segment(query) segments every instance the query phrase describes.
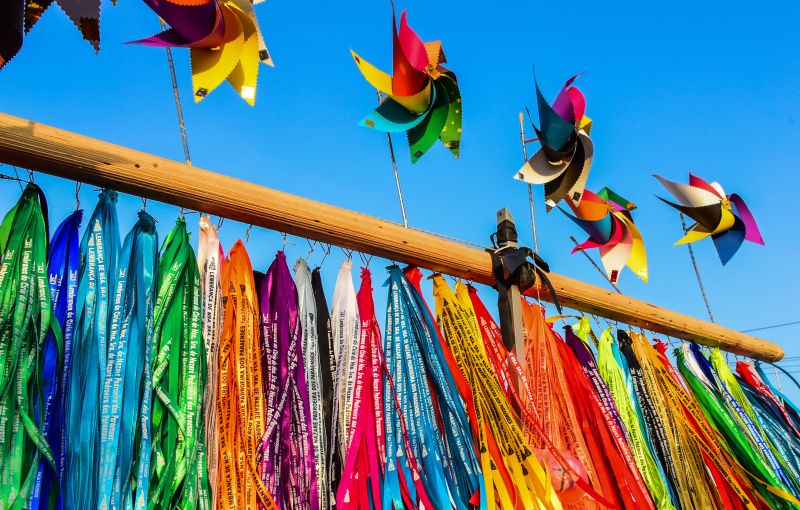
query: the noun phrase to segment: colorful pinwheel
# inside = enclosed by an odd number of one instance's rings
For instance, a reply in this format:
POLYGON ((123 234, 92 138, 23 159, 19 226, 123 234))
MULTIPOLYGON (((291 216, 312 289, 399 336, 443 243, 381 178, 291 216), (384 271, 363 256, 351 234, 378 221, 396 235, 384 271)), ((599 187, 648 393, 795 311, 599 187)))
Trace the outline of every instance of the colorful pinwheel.
POLYGON ((576 75, 567 80, 552 106, 545 99, 537 82, 535 82, 539 115, 539 127, 534 127, 541 147, 516 174, 515 178, 531 184, 543 184, 545 188, 545 199, 549 210, 565 197, 569 197, 575 203, 580 204, 588 177, 593 155, 593 144, 589 136, 591 121, 585 114, 586 101, 583 93, 572 85, 579 75, 576 75))
POLYGON ((659 197, 659 199, 695 221, 686 231, 685 235, 675 245, 691 243, 711 236, 723 266, 727 263, 739 249, 744 240, 763 245, 764 241, 754 217, 746 203, 738 194, 727 195, 719 183, 715 182, 710 183, 689 173, 689 185, 667 180, 658 175, 654 175, 661 183, 681 204, 677 204, 659 197))
POLYGON ((159 34, 133 42, 154 47, 190 47, 193 86, 195 102, 199 102, 226 79, 236 89, 240 96, 252 106, 255 101, 259 60, 268 65, 273 65, 259 28, 252 3, 248 0, 144 0, 146 4, 162 18, 171 28, 159 34))
POLYGON ((361 121, 360 125, 388 133, 407 132, 412 163, 420 159, 439 139, 455 156, 459 157, 462 120, 461 96, 454 73, 441 65, 446 62, 440 41, 424 43, 408 25, 405 10, 401 15, 399 30, 393 13, 393 76, 383 72, 362 59, 355 52, 351 52, 359 69, 370 84, 387 97, 383 99, 378 107, 361 121))
POLYGON ((583 199, 579 204, 567 197, 565 200, 572 210, 574 215, 559 207, 561 211, 586 232, 590 236, 587 240, 574 248, 573 253, 583 249, 598 248, 600 253, 602 263, 611 282, 615 284, 622 268, 626 265, 640 278, 646 282, 648 278, 647 264, 645 247, 641 234, 634 223, 631 211, 636 208, 634 204, 606 187, 596 194, 588 190, 584 190, 583 199))
MULTIPOLYGON (((56 4, 64 11, 81 33, 84 39, 90 43, 99 52, 100 35, 99 30, 99 24, 101 0, 55 0, 56 4)), ((27 34, 53 2, 53 0, 25 0, 25 33, 27 34)))
MULTIPOLYGON (((52 4, 54 0, 6 0, 0 10, 0 69, 17 54, 23 45, 23 39, 38 21, 46 9, 52 4)), ((55 0, 80 31, 84 39, 91 43, 94 48, 99 51, 99 30, 100 0, 55 0)))

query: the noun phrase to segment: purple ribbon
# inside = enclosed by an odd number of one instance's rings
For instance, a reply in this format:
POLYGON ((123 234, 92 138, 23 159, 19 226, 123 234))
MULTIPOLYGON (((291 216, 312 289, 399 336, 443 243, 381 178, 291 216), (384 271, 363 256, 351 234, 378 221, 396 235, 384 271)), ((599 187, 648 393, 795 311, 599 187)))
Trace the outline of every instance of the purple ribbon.
POLYGON ((262 323, 262 365, 266 394, 266 429, 259 452, 262 466, 262 479, 280 508, 319 508, 319 500, 309 401, 300 339, 302 334, 297 291, 283 251, 279 251, 262 282, 259 294, 262 323))

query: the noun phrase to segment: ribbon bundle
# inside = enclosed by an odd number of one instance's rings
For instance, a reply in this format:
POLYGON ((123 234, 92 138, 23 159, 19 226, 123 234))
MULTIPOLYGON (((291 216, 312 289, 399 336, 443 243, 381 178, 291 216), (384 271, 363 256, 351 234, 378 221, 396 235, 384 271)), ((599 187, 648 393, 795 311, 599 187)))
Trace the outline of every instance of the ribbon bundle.
POLYGON ((67 406, 68 410, 66 423, 67 441, 67 469, 65 507, 70 508, 91 508, 99 505, 101 429, 100 407, 108 363, 108 342, 111 325, 111 313, 117 286, 120 239, 116 208, 117 192, 106 190, 100 194, 98 203, 89 221, 81 243, 81 267, 78 288, 74 339, 67 406))
MULTIPOLYGON (((202 307, 203 337, 206 355, 207 381, 203 397, 205 432, 206 436, 208 477, 210 481, 217 481, 218 452, 217 396, 219 357, 219 344, 222 325, 222 302, 223 296, 221 284, 222 262, 224 255, 217 231, 211 224, 208 216, 201 216, 199 228, 198 265, 200 274, 202 307)), ((212 506, 216 509, 217 485, 212 482, 211 487, 212 506)))
POLYGON ((300 348, 302 339, 301 322, 298 312, 298 296, 284 254, 281 250, 267 272, 260 289, 260 297, 262 328, 262 366, 266 396, 266 430, 263 435, 258 455, 261 460, 261 478, 280 508, 318 508, 319 500, 312 427, 306 383, 304 360, 300 348))
POLYGON ((3 258, 0 264, 0 375, 0 507, 11 509, 26 507, 33 489, 40 457, 47 459, 47 469, 56 470, 56 461, 44 435, 42 417, 47 405, 41 396, 53 379, 55 370, 53 366, 42 366, 42 361, 60 364, 63 358, 62 332, 51 314, 51 299, 46 266, 48 231, 45 200, 38 187, 30 183, 14 207, 5 217, 0 225, 0 250, 3 258), (48 331, 52 328, 54 344, 48 342, 49 355, 42 356, 48 331))
POLYGON ((224 308, 224 320, 220 338, 218 358, 218 392, 216 396, 219 462, 218 473, 214 479, 216 507, 225 509, 266 507, 275 508, 274 502, 264 486, 255 460, 265 426, 264 382, 263 378, 258 299, 252 267, 243 243, 237 242, 231 250, 224 264, 221 277, 224 308))
POLYGON ((62 346, 58 345, 55 329, 49 330, 44 352, 43 378, 50 381, 45 391, 43 413, 44 423, 42 428, 52 449, 56 465, 56 472, 48 468, 46 461, 40 461, 39 471, 33 491, 30 507, 34 509, 52 508, 54 501, 58 508, 63 508, 63 491, 55 490, 55 486, 63 486, 66 466, 66 454, 64 446, 66 440, 64 427, 67 383, 71 365, 72 339, 74 328, 76 297, 80 264, 80 240, 79 233, 83 212, 77 209, 65 219, 57 228, 48 251, 48 271, 54 318, 62 332, 62 346), (41 494, 49 495, 45 500, 41 494))
MULTIPOLYGON (((211 499, 207 472, 203 400, 206 381, 206 363, 200 311, 202 306, 198 265, 189 241, 185 220, 180 217, 163 243, 158 269, 159 275, 158 291, 154 315, 154 341, 151 351, 152 408, 143 413, 143 422, 150 418, 151 435, 143 437, 141 446, 143 459, 139 465, 141 489, 147 494, 147 506, 157 508, 210 509, 211 499), (152 448, 152 458, 148 458, 152 448)), ((142 499, 137 498, 137 507, 142 499)))
POLYGON ((473 427, 478 442, 485 495, 482 501, 482 507, 500 502, 499 508, 513 509, 518 501, 526 508, 560 509, 561 504, 550 482, 550 475, 533 454, 531 446, 524 438, 519 424, 514 420, 510 404, 503 396, 500 384, 492 372, 482 344, 480 329, 466 289, 463 285, 457 285, 457 295, 448 287, 441 276, 435 276, 434 281, 434 294, 436 298, 436 315, 442 327, 444 335, 458 365, 466 376, 472 393, 472 402, 468 403, 474 412, 473 427))
POLYGON ((154 219, 142 210, 137 222, 125 239, 120 256, 111 315, 105 371, 102 381, 100 448, 100 478, 98 482, 98 500, 101 508, 132 508, 136 497, 138 482, 135 474, 141 462, 142 451, 136 443, 136 438, 141 437, 143 424, 141 418, 143 372, 150 369, 146 363, 151 344, 158 258, 158 245, 154 219))

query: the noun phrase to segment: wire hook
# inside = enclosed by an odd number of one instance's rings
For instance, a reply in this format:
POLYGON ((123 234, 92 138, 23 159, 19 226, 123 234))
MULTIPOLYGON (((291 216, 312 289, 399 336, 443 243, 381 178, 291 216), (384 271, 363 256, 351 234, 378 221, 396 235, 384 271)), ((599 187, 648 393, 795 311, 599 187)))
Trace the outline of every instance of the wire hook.
POLYGON ((352 260, 353 250, 339 247, 341 248, 340 249, 347 258, 348 260, 352 260))
POLYGON ((251 230, 253 226, 252 224, 249 224, 245 232, 245 241, 246 243, 249 242, 249 238, 251 230))
POLYGON ((308 239, 306 239, 307 242, 309 246, 309 250, 304 258, 304 259, 307 263, 308 259, 315 250, 316 241, 312 241, 308 239))
POLYGON ((20 190, 24 190, 23 185, 22 186, 23 179, 20 178, 19 175, 17 167, 12 165, 16 178, 17 181, 20 188, 20 190))
POLYGON ((282 235, 283 241, 283 246, 282 251, 285 251, 287 243, 290 244, 294 244, 292 241, 288 240, 288 236, 286 233, 282 232, 279 233, 282 235))
POLYGON ((225 219, 223 216, 219 216, 219 217, 216 228, 219 231, 225 219))
MULTIPOLYGON (((325 249, 323 253, 323 256, 317 268, 321 268, 327 257, 330 253, 332 248, 332 244, 327 244, 325 249)), ((320 243, 323 244, 325 243, 320 243)))
POLYGON ((358 252, 359 256, 363 264, 365 269, 368 268, 373 257, 373 255, 369 254, 365 254, 361 252, 358 252))
POLYGON ((75 209, 76 211, 80 209, 80 198, 79 193, 82 185, 80 181, 76 181, 75 194, 75 201, 76 205, 75 209))

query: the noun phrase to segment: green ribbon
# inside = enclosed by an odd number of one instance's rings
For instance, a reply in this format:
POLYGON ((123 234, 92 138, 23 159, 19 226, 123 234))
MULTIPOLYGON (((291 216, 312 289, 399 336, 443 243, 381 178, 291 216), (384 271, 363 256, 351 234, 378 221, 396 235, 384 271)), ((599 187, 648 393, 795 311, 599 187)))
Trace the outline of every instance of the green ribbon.
POLYGON ((598 368, 612 395, 628 433, 629 445, 635 461, 649 490, 656 508, 660 510, 674 510, 666 483, 662 477, 654 456, 649 447, 647 434, 644 423, 633 402, 633 388, 628 386, 620 361, 622 356, 611 335, 611 328, 604 331, 599 339, 597 361, 598 368))
POLYGON ((34 408, 43 409, 44 382, 42 378, 42 351, 47 333, 52 328, 57 345, 59 365, 63 362, 63 343, 60 329, 52 314, 47 268, 47 255, 48 229, 46 221, 46 203, 40 189, 35 184, 28 184, 21 197, 0 224, 0 252, 3 256, 0 265, 0 508, 11 510, 26 508, 33 489, 40 457, 44 457, 52 470, 56 470, 55 458, 40 428, 45 419, 34 408))
POLYGON ((184 218, 179 218, 165 240, 159 262, 159 283, 154 315, 154 344, 151 358, 153 397, 151 424, 152 442, 152 461, 147 509, 151 510, 160 509, 209 509, 211 503, 205 452, 203 414, 203 398, 206 374, 205 355, 201 324, 201 302, 199 269, 190 242, 184 218))

